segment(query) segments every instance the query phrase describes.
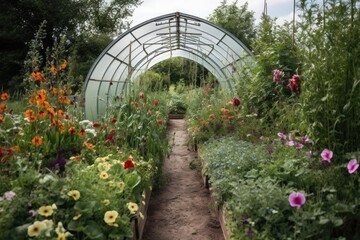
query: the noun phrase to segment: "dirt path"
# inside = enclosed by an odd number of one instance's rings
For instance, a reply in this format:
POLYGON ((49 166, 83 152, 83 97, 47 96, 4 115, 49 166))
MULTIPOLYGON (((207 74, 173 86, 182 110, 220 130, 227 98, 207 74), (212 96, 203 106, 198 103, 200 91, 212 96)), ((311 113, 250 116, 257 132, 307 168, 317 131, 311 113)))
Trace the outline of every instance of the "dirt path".
POLYGON ((171 137, 175 133, 174 145, 170 157, 165 159, 163 172, 169 182, 161 189, 152 193, 148 210, 148 216, 145 227, 143 236, 143 240, 223 240, 222 230, 216 216, 210 212, 209 204, 210 200, 209 192, 203 185, 202 179, 199 171, 190 169, 189 165, 191 161, 197 158, 197 152, 189 151, 186 145, 186 138, 187 134, 185 120, 172 119, 169 124, 168 133, 171 137))

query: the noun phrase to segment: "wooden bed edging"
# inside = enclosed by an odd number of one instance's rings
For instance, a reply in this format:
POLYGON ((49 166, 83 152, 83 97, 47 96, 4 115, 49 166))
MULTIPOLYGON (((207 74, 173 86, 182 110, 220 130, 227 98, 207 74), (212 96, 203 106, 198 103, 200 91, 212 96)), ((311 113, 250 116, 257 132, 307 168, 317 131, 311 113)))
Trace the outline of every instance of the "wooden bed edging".
POLYGON ((138 211, 142 213, 144 217, 143 219, 141 218, 137 218, 132 221, 132 225, 133 237, 131 238, 126 238, 123 240, 141 240, 143 236, 143 233, 147 217, 147 212, 151 195, 152 190, 149 187, 147 190, 146 188, 143 192, 142 202, 140 204, 139 209, 138 211))

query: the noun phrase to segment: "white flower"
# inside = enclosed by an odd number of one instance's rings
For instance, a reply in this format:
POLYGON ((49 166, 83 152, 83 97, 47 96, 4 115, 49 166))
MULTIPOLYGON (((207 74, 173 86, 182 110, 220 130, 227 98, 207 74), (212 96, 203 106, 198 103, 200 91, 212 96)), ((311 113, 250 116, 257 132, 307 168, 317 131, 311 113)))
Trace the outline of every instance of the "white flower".
POLYGON ((87 128, 85 130, 86 133, 90 133, 94 135, 95 137, 97 134, 95 130, 96 129, 91 129, 87 128))

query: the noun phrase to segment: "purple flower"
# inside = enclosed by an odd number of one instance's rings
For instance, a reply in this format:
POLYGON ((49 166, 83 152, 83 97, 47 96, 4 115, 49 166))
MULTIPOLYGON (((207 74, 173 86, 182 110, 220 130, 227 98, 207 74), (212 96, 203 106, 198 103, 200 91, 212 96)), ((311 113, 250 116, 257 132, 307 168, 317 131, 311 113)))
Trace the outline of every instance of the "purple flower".
POLYGON ((298 149, 302 149, 303 148, 303 144, 302 144, 298 142, 296 144, 296 148, 298 149))
POLYGON ((272 154, 273 153, 273 149, 270 145, 269 147, 266 148, 268 149, 266 149, 269 154, 272 154))
POLYGON ((301 137, 302 142, 305 143, 310 143, 310 139, 306 136, 302 136, 304 137, 301 137))
POLYGON ((251 238, 253 236, 253 232, 250 227, 247 232, 247 237, 251 238))
POLYGON ((287 141, 285 144, 289 146, 294 146, 295 144, 295 142, 291 140, 292 141, 287 141))
POLYGON ((7 200, 12 200, 12 199, 16 194, 16 193, 12 191, 9 191, 4 193, 4 198, 7 200))
POLYGON ((280 82, 281 80, 282 71, 278 69, 275 69, 274 71, 273 78, 273 82, 280 82))
POLYGON ((283 139, 286 139, 287 137, 284 133, 280 132, 276 134, 278 135, 276 136, 278 136, 283 139))
POLYGON ((304 194, 303 194, 299 192, 295 192, 297 193, 292 193, 290 194, 288 199, 291 206, 293 207, 297 207, 299 209, 305 202, 306 201, 305 198, 304 194))
POLYGON ((249 220, 247 216, 242 216, 240 220, 241 221, 243 225, 249 224, 249 220))
POLYGON ((351 159, 353 160, 350 160, 347 166, 348 170, 349 173, 351 174, 357 171, 357 170, 359 166, 359 165, 356 159, 351 159))
POLYGON ((327 163, 331 163, 331 158, 333 157, 333 153, 332 151, 328 149, 324 149, 321 154, 321 157, 324 159, 322 160, 329 162, 327 163))

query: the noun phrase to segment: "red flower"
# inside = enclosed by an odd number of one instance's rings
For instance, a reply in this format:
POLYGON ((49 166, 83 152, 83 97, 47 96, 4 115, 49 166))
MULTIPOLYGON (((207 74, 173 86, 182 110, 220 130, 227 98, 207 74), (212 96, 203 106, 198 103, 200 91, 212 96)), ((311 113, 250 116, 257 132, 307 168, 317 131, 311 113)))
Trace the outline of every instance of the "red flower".
POLYGON ((288 88, 292 91, 290 92, 300 93, 301 90, 300 85, 300 76, 298 75, 293 75, 293 76, 289 81, 288 86, 287 84, 288 88))
POLYGON ((238 97, 233 97, 232 101, 234 106, 239 106, 240 104, 240 99, 236 98, 238 97))
POLYGON ((157 120, 158 125, 162 125, 163 123, 164 122, 160 119, 161 120, 157 120))
POLYGON ((124 164, 124 169, 133 168, 135 166, 132 160, 130 159, 129 159, 125 161, 124 164))
POLYGON ((157 101, 159 100, 154 100, 154 102, 153 102, 155 106, 157 106, 159 102, 157 101))
POLYGON ((115 118, 111 118, 110 122, 113 123, 114 123, 118 120, 115 118))
POLYGON ((100 123, 96 122, 95 122, 91 125, 94 127, 99 127, 100 125, 100 123))
POLYGON ((144 93, 142 92, 139 93, 139 98, 142 99, 144 98, 144 93))

